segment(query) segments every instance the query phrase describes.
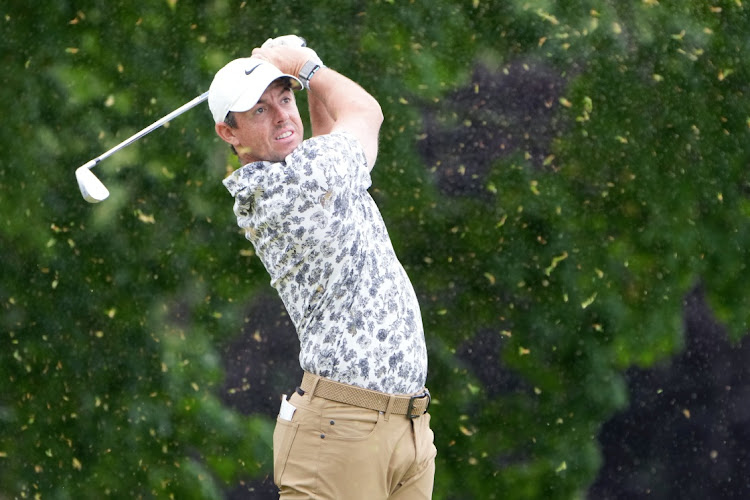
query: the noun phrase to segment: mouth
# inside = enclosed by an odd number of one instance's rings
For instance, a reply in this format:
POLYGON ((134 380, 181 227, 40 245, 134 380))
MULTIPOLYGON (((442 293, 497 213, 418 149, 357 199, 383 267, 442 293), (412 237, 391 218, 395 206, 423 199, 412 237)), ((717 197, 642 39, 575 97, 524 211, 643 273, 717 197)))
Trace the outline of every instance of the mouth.
POLYGON ((283 140, 288 138, 292 136, 293 134, 293 132, 289 130, 283 133, 275 138, 277 140, 283 140))

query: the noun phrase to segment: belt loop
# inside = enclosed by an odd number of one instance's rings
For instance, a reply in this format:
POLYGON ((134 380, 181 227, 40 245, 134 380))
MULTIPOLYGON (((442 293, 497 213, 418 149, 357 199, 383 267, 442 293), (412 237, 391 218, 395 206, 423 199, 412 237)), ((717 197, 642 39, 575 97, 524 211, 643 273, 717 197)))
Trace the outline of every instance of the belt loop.
POLYGON ((388 402, 385 413, 384 419, 385 421, 389 421, 390 413, 391 415, 392 408, 395 402, 396 398, 394 395, 391 395, 388 402))
POLYGON ((321 377, 317 375, 311 374, 313 378, 312 385, 309 390, 310 396, 310 401, 312 401, 315 395, 315 393, 318 383, 321 379, 321 377))

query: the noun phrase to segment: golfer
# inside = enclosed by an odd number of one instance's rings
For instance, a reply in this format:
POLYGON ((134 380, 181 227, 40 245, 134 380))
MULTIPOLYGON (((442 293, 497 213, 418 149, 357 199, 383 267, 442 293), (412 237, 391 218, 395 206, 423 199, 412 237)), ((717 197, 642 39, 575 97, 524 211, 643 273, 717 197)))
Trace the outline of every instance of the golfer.
POLYGON ((299 360, 305 375, 290 398, 283 396, 274 434, 274 480, 283 499, 428 499, 432 494, 436 453, 427 408, 431 398, 426 388, 427 356, 420 310, 413 287, 396 256, 380 213, 368 191, 378 150, 378 136, 383 117, 378 101, 350 79, 325 66, 312 49, 296 46, 267 44, 252 51, 252 57, 234 60, 218 71, 209 90, 209 103, 217 134, 235 150, 243 166, 223 181, 233 198, 237 221, 263 263, 296 328, 300 344, 299 360), (312 137, 303 141, 303 126, 293 92, 307 88, 312 137))

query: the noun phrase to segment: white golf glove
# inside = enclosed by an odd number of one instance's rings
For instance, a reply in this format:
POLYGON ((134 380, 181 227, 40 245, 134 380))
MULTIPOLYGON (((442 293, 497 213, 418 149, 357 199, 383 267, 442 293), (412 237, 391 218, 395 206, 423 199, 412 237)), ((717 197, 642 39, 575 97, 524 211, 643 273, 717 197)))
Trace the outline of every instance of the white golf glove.
MULTIPOLYGON (((269 38, 262 44, 261 48, 269 48, 277 46, 306 47, 306 40, 303 38, 296 35, 285 35, 274 38, 269 38)), ((315 57, 310 59, 321 66, 324 66, 322 61, 317 54, 311 49, 315 57)))
POLYGON ((260 48, 269 48, 280 45, 298 47, 303 47, 307 45, 305 39, 296 35, 285 35, 274 38, 270 38, 266 40, 260 48))

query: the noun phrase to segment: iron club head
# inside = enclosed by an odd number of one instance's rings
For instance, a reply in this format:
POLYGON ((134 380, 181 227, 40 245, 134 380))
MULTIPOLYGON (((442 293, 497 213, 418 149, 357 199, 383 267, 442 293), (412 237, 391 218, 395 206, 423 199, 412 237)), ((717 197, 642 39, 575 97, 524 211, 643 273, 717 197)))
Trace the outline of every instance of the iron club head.
POLYGON ((90 162, 78 168, 75 173, 81 194, 86 201, 90 203, 98 203, 106 199, 110 195, 109 191, 97 177, 91 172, 90 167, 92 162, 90 162))

